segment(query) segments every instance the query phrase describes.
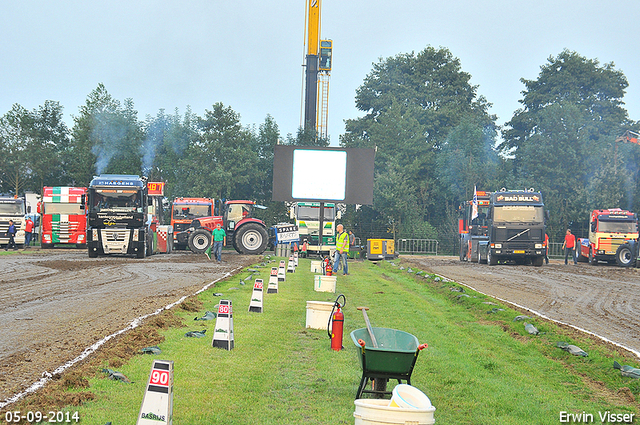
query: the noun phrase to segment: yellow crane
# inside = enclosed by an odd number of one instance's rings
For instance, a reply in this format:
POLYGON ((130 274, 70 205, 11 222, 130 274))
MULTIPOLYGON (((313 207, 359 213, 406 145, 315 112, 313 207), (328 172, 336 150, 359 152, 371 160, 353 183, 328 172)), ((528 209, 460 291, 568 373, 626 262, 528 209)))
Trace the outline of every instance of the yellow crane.
POLYGON ((307 46, 306 53, 305 72, 306 76, 305 80, 304 129, 314 128, 321 137, 327 137, 329 85, 329 80, 332 63, 332 50, 333 44, 331 40, 320 40, 321 16, 321 0, 306 0, 307 4, 307 35, 306 40, 307 46))

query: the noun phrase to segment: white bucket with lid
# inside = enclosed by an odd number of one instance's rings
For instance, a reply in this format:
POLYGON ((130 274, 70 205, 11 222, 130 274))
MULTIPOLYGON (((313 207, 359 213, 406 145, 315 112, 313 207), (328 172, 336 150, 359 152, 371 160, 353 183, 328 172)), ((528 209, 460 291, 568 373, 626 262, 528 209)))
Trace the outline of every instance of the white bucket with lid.
POLYGON ((355 421, 355 425, 378 425, 382 424, 419 425, 430 425, 435 424, 434 413, 436 409, 432 406, 425 408, 412 408, 390 407, 389 400, 383 399, 357 399, 355 402, 355 410, 354 415, 355 421))
POLYGON ((322 265, 322 261, 316 260, 312 260, 311 263, 310 269, 311 273, 321 273, 323 272, 322 265))
POLYGON ((336 275, 331 276, 321 275, 315 275, 314 282, 314 290, 318 292, 330 292, 335 293, 336 289, 336 275))
POLYGON ((321 329, 326 330, 331 312, 335 302, 311 301, 306 301, 306 328, 321 329))
POLYGON ((389 403, 389 407, 395 407, 417 409, 432 407, 430 399, 419 389, 410 385, 404 384, 400 384, 395 386, 392 392, 392 397, 389 403))

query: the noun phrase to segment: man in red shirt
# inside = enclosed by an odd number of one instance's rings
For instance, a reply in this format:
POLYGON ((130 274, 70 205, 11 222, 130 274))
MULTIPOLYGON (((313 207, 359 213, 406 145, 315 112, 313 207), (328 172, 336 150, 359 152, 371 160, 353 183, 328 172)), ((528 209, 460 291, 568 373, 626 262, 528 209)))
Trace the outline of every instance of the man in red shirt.
POLYGON ((569 264, 568 263, 568 256, 571 252, 574 264, 577 264, 577 260, 575 254, 575 236, 572 234, 570 229, 567 229, 564 241, 562 247, 565 253, 565 265, 569 264))
POLYGON ((30 246, 30 243, 32 238, 32 234, 34 226, 34 224, 31 218, 27 216, 25 224, 25 240, 24 247, 26 248, 30 246))
POLYGON ((549 237, 547 233, 545 233, 545 245, 544 243, 545 249, 545 258, 546 264, 549 264, 548 252, 549 250, 549 237))

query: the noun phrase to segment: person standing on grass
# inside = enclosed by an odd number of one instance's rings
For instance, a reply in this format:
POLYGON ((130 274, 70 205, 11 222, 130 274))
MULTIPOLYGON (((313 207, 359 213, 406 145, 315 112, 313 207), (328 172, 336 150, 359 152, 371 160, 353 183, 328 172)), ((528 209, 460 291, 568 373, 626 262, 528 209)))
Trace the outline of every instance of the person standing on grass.
POLYGON ((577 264, 577 260, 575 254, 575 236, 572 234, 570 229, 567 229, 564 241, 562 247, 565 253, 565 265, 569 264, 568 263, 568 257, 571 252, 574 264, 577 264))
POLYGON ((213 241, 212 245, 205 251, 205 255, 210 259, 211 249, 213 245, 213 252, 215 257, 218 262, 222 262, 221 257, 222 247, 226 245, 226 233, 221 227, 221 223, 217 223, 216 228, 212 233, 213 241))
POLYGON ((348 265, 347 261, 348 257, 350 243, 349 239, 349 235, 345 232, 342 224, 338 224, 336 228, 338 234, 336 238, 336 248, 334 264, 334 272, 337 274, 341 267, 341 259, 345 260, 344 261, 344 268, 343 275, 348 275, 348 265))

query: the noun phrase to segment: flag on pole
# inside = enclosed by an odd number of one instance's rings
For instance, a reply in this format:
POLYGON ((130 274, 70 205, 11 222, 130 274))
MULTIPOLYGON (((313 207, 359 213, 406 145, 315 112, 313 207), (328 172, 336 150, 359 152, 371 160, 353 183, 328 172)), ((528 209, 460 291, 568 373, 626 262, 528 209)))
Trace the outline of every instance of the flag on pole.
POLYGON ((472 207, 471 220, 473 220, 477 218, 479 214, 478 213, 478 202, 476 186, 474 184, 474 194, 473 198, 472 207))

